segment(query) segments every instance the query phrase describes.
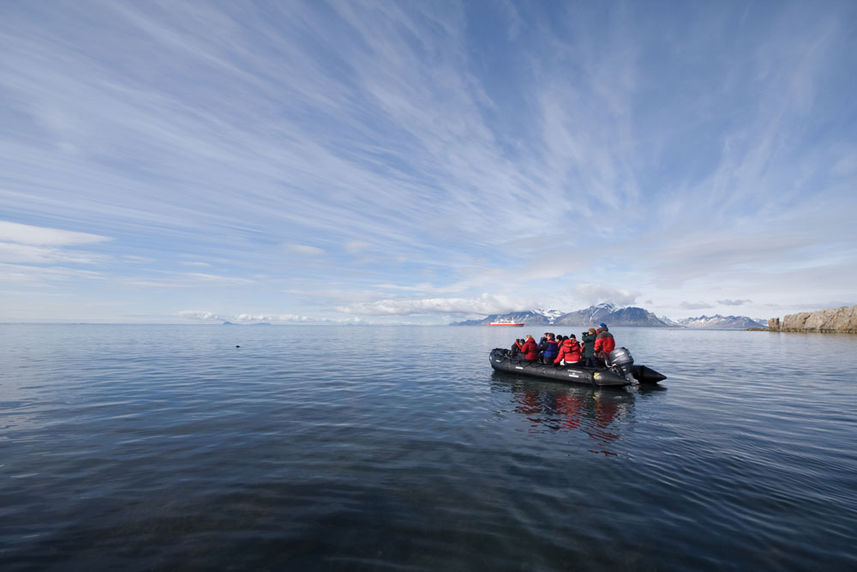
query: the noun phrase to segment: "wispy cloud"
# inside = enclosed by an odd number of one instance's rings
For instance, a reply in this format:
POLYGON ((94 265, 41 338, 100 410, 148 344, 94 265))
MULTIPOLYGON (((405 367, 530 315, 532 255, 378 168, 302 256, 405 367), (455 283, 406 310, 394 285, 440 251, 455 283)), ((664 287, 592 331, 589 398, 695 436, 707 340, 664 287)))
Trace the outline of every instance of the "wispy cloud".
POLYGON ((22 224, 6 221, 0 221, 0 241, 29 245, 48 246, 59 247, 103 242, 111 239, 106 237, 88 233, 22 224))
POLYGON ((179 263, 183 266, 195 267, 199 267, 206 268, 211 267, 210 263, 199 261, 182 261, 179 263))
POLYGON ((122 281, 125 285, 147 288, 199 288, 209 286, 246 286, 254 284, 254 280, 244 278, 204 273, 178 273, 162 278, 151 279, 141 278, 127 278, 122 281))
POLYGON ((34 286, 46 286, 52 284, 73 282, 78 279, 95 280, 106 280, 107 276, 100 272, 89 270, 56 266, 47 266, 47 267, 6 263, 0 262, 0 283, 24 283, 34 286))
POLYGON ((584 283, 579 285, 575 288, 575 292, 580 299, 585 302, 591 304, 595 304, 603 302, 608 302, 620 305, 630 305, 635 303, 639 294, 630 291, 591 284, 584 283))
POLYGON ((0 221, 0 266, 4 271, 0 277, 0 282, 23 282, 36 285, 45 285, 49 283, 65 282, 81 278, 89 279, 104 278, 104 274, 92 268, 103 264, 110 259, 105 255, 86 250, 87 246, 107 242, 110 238, 93 234, 40 226, 28 225, 6 221, 0 221), (89 266, 86 270, 78 269, 79 265, 89 266))
POLYGON ((752 300, 746 299, 723 299, 721 300, 717 300, 718 304, 729 306, 739 306, 747 304, 752 303, 752 300))
POLYGON ((24 244, 0 242, 0 261, 16 263, 50 264, 50 263, 73 264, 92 264, 104 258, 91 254, 56 248, 49 248, 24 244))
POLYGON ((476 298, 438 298, 416 299, 387 299, 338 307, 337 309, 343 313, 363 315, 396 315, 441 314, 486 314, 518 310, 522 308, 514 301, 501 297, 484 294, 476 298))
POLYGON ((219 314, 208 311, 190 310, 179 311, 178 316, 184 320, 200 322, 229 322, 241 324, 255 324, 260 323, 283 324, 333 323, 360 323, 358 318, 345 318, 335 319, 294 314, 254 314, 250 313, 228 314, 219 314))
POLYGON ((692 310, 707 309, 712 307, 712 305, 708 303, 704 302, 691 302, 683 301, 680 305, 681 308, 688 310, 692 310))
POLYGON ((142 306, 135 312, 164 315, 165 290, 192 292, 206 308, 232 298, 239 316, 250 298, 269 315, 385 316, 500 311, 508 304, 577 304, 652 300, 663 309, 681 311, 683 300, 743 301, 748 312, 775 297, 785 304, 805 297, 806 283, 840 301, 856 279, 853 212, 857 209, 852 64, 857 42, 849 28, 855 8, 844 1, 818 11, 807 5, 670 7, 607 4, 582 10, 568 4, 290 2, 262 8, 254 4, 16 3, 5 7, 0 26, 0 211, 0 260, 19 269, 30 264, 85 297, 70 266, 85 266, 142 306))
POLYGON ((304 244, 288 244, 284 246, 285 250, 291 253, 306 256, 318 256, 322 255, 326 252, 321 248, 304 244))

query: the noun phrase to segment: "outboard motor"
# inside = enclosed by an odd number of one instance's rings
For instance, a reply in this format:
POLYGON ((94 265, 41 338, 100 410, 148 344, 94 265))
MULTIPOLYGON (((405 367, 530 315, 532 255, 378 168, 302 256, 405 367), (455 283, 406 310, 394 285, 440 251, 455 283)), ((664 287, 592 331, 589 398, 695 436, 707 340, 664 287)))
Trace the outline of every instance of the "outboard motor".
POLYGON ((624 347, 619 347, 610 352, 607 361, 607 366, 625 377, 625 379, 634 384, 640 383, 633 377, 632 370, 634 361, 628 349, 624 347))

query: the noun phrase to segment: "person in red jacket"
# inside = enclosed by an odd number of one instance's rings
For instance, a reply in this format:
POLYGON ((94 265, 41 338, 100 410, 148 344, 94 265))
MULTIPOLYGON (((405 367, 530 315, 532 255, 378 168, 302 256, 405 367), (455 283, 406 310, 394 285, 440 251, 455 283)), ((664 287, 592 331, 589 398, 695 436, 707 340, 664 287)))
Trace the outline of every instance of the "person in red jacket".
POLYGON ((581 347, 574 334, 572 334, 562 342, 559 353, 554 361, 554 364, 566 365, 579 363, 581 356, 581 347))
POLYGON ((598 329, 598 331, 595 342, 595 351, 596 357, 602 360, 606 363, 606 360, 609 355, 615 348, 615 340, 612 334, 608 330, 607 326, 605 325, 598 329))
POLYGON ((516 342, 519 348, 520 354, 523 354, 523 359, 529 362, 536 361, 539 356, 538 346, 531 335, 527 335, 524 343, 520 344, 516 342))

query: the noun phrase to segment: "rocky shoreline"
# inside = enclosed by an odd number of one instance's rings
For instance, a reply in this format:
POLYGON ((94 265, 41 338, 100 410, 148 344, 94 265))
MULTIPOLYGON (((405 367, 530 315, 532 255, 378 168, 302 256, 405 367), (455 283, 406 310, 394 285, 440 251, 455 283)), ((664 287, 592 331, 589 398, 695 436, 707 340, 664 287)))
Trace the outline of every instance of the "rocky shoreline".
POLYGON ((857 306, 844 306, 839 308, 786 315, 783 319, 777 318, 768 319, 768 327, 769 331, 786 332, 848 333, 857 333, 857 306))

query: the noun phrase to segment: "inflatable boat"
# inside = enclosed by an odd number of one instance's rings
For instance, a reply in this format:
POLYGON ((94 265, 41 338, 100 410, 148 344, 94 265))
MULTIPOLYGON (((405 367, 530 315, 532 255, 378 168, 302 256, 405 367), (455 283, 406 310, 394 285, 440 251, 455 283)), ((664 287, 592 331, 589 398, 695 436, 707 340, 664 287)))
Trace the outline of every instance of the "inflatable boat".
POLYGON ((629 351, 621 346, 609 354, 606 367, 594 368, 587 368, 580 365, 565 365, 544 364, 537 362, 528 362, 517 356, 512 356, 510 350, 499 348, 492 349, 489 358, 492 368, 498 371, 544 378, 573 383, 600 386, 614 386, 618 387, 639 384, 651 384, 666 379, 664 375, 644 365, 635 365, 629 351))

